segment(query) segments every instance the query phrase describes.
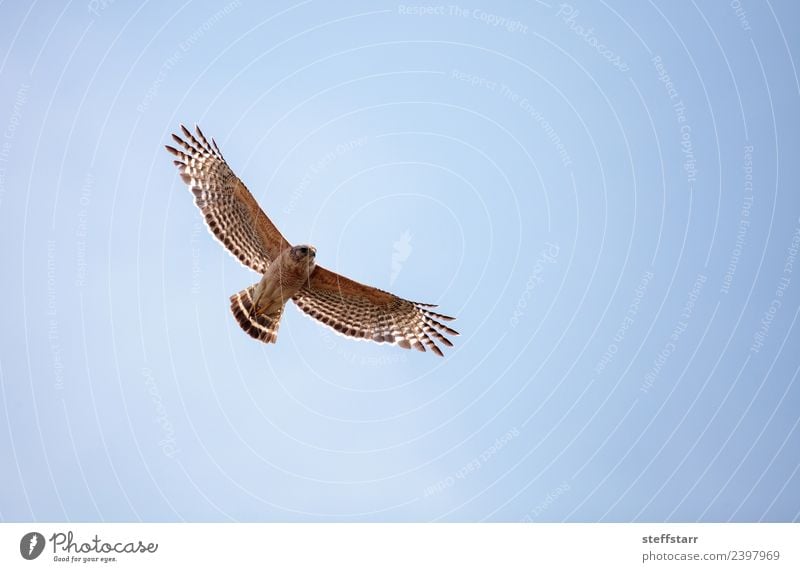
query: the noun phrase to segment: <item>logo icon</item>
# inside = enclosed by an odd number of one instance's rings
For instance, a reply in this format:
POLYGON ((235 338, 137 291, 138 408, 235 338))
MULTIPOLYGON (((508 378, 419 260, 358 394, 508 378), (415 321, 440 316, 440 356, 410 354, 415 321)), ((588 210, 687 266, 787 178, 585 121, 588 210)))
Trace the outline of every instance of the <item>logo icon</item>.
POLYGON ((404 263, 409 257, 413 249, 411 244, 412 234, 408 228, 399 238, 397 241, 393 242, 393 251, 391 261, 391 267, 390 284, 394 284, 402 269, 404 263))
POLYGON ((45 545, 45 538, 40 532, 29 532, 23 536, 20 542, 20 552, 23 558, 27 560, 33 560, 40 556, 44 549, 45 545))

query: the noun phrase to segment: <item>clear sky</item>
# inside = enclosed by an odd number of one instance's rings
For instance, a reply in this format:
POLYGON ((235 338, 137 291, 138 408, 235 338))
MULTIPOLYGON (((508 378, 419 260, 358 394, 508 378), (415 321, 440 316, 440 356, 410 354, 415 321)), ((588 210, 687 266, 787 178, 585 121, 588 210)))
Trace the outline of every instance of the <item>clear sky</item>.
POLYGON ((799 10, 795 2, 473 2, 440 5, 381 2, 91 2, 4 2, 0 7, 0 291, 5 304, 0 331, 0 519, 7 521, 663 521, 794 521, 800 519, 799 327, 800 155, 799 10), (240 331, 228 309, 228 296, 259 280, 212 239, 163 146, 181 123, 200 123, 290 242, 315 244, 320 264, 410 299, 439 304, 462 334, 444 357, 338 338, 291 307, 285 313, 277 345, 261 345, 240 331))

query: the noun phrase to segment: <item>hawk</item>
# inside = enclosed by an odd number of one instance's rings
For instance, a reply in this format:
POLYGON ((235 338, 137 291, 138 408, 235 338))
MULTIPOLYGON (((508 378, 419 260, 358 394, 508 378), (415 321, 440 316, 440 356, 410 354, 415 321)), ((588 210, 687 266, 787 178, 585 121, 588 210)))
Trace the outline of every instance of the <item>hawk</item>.
POLYGON ((309 245, 291 245, 261 209, 252 195, 228 165, 213 138, 210 143, 197 125, 195 134, 181 124, 183 136, 171 135, 181 149, 167 145, 166 149, 177 158, 174 162, 184 182, 189 186, 212 234, 244 265, 262 275, 260 281, 230 297, 230 308, 239 326, 252 337, 266 343, 276 343, 279 324, 286 304, 290 300, 306 314, 344 336, 424 351, 429 349, 440 356, 444 355, 437 343, 450 347, 454 344, 443 334, 458 335, 456 331, 441 322, 455 319, 431 310, 435 305, 409 301, 382 290, 352 280, 316 264, 316 249, 309 245))

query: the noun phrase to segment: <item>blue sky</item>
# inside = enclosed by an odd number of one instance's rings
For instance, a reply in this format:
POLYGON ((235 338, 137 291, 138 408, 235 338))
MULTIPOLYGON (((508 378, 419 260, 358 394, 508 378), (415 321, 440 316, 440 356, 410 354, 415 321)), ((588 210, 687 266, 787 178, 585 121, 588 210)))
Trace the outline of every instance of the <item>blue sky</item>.
POLYGON ((173 4, 116 2, 4 4, 0 9, 0 232, 5 310, 0 338, 0 517, 4 521, 795 521, 800 518, 798 341, 800 210, 798 195, 798 9, 794 2, 714 3, 627 2, 410 4, 379 2, 234 2, 173 4), (259 280, 214 242, 163 147, 181 122, 201 125, 291 243, 314 243, 320 264, 410 299, 439 304, 462 334, 444 358, 340 338, 290 307, 275 346, 260 345, 240 331, 228 309, 228 296, 259 280))

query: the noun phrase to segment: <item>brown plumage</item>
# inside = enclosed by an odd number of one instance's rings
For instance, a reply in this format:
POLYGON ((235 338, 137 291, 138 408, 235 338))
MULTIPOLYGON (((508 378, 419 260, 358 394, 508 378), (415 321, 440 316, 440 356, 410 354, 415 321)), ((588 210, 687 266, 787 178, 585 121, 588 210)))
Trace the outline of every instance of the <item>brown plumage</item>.
POLYGON ((434 305, 409 301, 379 289, 359 283, 317 265, 315 261, 316 249, 307 245, 291 246, 260 208, 252 195, 226 163, 215 141, 209 142, 197 126, 195 135, 182 125, 183 138, 173 134, 173 139, 182 149, 166 146, 167 150, 178 158, 174 161, 183 179, 190 188, 211 232, 239 261, 262 275, 259 282, 231 296, 231 310, 239 326, 251 336, 266 343, 276 343, 279 323, 286 303, 290 298, 305 313, 342 335, 424 351, 428 349, 439 355, 443 355, 438 343, 449 347, 454 344, 443 334, 458 335, 456 331, 442 323, 453 318, 430 310, 434 305))
POLYGON ((283 307, 272 314, 257 314, 253 312, 253 296, 256 286, 254 285, 231 296, 231 310, 238 324, 249 335, 266 343, 275 343, 277 339, 277 333, 281 316, 283 311, 283 307))

